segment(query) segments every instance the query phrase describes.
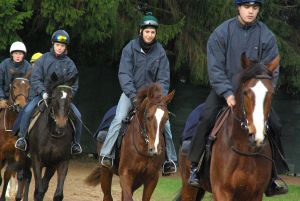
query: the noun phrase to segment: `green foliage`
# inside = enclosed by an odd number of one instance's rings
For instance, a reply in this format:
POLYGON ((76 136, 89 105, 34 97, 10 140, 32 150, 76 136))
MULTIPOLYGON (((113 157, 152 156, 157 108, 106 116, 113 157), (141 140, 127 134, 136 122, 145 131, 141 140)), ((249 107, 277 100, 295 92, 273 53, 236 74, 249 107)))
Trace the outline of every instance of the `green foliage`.
MULTIPOLYGON (((52 32, 60 28, 67 30, 70 34, 72 47, 77 47, 77 54, 85 54, 91 58, 93 51, 82 51, 87 49, 98 48, 105 60, 118 61, 122 49, 127 42, 138 35, 140 19, 146 11, 152 11, 159 21, 158 38, 166 48, 174 71, 178 70, 184 66, 189 66, 192 82, 200 84, 208 84, 206 61, 206 43, 209 36, 219 24, 237 14, 236 9, 232 0, 131 0, 126 1, 114 0, 39 0, 0 0, 0 50, 8 49, 9 45, 15 40, 36 41, 47 41, 52 32)), ((300 92, 300 40, 300 0, 266 0, 261 10, 260 18, 276 35, 281 56, 281 69, 280 86, 292 93, 300 92)), ((34 47, 37 44, 29 44, 34 47)))
POLYGON ((32 11, 30 10, 23 10, 22 7, 22 1, 20 0, 1 0, 0 3, 0 50, 5 50, 13 42, 17 40, 22 40, 22 38, 18 36, 17 31, 18 31, 24 28, 24 22, 29 19, 32 15, 32 11))

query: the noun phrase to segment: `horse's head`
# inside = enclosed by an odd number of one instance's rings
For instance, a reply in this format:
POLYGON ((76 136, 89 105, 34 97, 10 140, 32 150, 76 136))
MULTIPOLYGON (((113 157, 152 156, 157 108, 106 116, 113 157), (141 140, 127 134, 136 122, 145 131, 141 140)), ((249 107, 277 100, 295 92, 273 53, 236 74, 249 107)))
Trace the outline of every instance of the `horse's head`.
POLYGON ((161 137, 164 130, 165 123, 169 118, 169 113, 167 108, 167 104, 171 101, 174 95, 174 91, 167 95, 168 96, 163 96, 162 90, 160 84, 155 83, 151 85, 146 89, 141 91, 138 95, 138 117, 141 125, 142 133, 148 146, 148 155, 152 156, 160 154, 161 148, 158 148, 164 146, 164 143, 160 142, 161 137))
POLYGON ((67 124, 71 108, 71 102, 73 97, 72 94, 72 87, 71 87, 75 81, 76 81, 77 77, 72 77, 74 78, 68 79, 58 80, 51 85, 48 90, 51 92, 51 99, 50 106, 52 117, 54 120, 56 124, 56 132, 60 134, 66 126, 67 124))
POLYGON ((264 142, 266 130, 266 126, 270 109, 271 104, 271 100, 273 92, 272 79, 274 70, 278 67, 280 59, 278 55, 271 63, 265 65, 258 62, 248 60, 244 53, 241 58, 242 64, 244 70, 241 75, 241 80, 239 88, 236 95, 237 101, 237 105, 234 110, 240 115, 238 116, 243 116, 242 122, 247 129, 250 136, 250 140, 255 143, 256 146, 261 146, 264 142))
POLYGON ((29 95, 29 89, 30 87, 29 78, 31 74, 31 70, 29 71, 25 74, 19 73, 12 69, 11 68, 9 72, 12 76, 12 79, 10 87, 10 93, 9 102, 10 104, 18 107, 22 107, 26 105, 27 103, 27 99, 29 95))

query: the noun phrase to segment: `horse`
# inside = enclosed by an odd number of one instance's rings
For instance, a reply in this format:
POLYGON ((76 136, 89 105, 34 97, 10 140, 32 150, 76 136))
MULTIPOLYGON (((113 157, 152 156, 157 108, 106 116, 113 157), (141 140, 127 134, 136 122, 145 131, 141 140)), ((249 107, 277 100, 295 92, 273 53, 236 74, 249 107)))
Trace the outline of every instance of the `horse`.
POLYGON ((216 132, 216 139, 211 151, 211 160, 200 169, 200 174, 203 180, 202 188, 196 188, 188 185, 189 172, 190 162, 181 147, 179 151, 179 161, 180 173, 182 180, 182 185, 180 193, 175 200, 188 201, 202 200, 206 190, 212 193, 213 200, 218 201, 261 201, 264 193, 268 186, 270 181, 272 166, 272 155, 270 143, 266 135, 267 126, 266 124, 270 110, 271 101, 273 92, 272 81, 272 75, 279 64, 279 56, 273 59, 270 63, 265 65, 259 62, 251 61, 242 53, 241 60, 243 69, 239 76, 239 84, 235 93, 236 101, 236 105, 232 108, 227 108, 226 112, 228 116, 224 120, 216 132))
MULTIPOLYGON (((100 183, 104 194, 103 201, 112 201, 111 188, 113 173, 119 175, 120 179, 120 183, 122 190, 122 200, 129 201, 133 200, 133 194, 136 189, 144 185, 142 201, 149 201, 158 181, 160 168, 161 168, 165 157, 165 145, 163 133, 164 126, 169 117, 167 105, 172 99, 174 95, 174 91, 163 97, 162 89, 159 83, 153 83, 146 88, 139 91, 137 97, 137 106, 134 114, 124 134, 119 152, 119 160, 116 160, 112 169, 102 167, 100 163, 98 165, 85 180, 88 185, 95 186, 100 183)), ((102 144, 98 142, 97 149, 99 155, 102 145, 102 144)), ((98 159, 101 159, 100 154, 98 159)))
MULTIPOLYGON (((16 172, 26 171, 28 173, 28 177, 26 177, 26 180, 18 182, 18 188, 15 200, 21 200, 23 191, 25 187, 24 196, 24 201, 28 200, 29 185, 31 178, 31 173, 30 169, 24 169, 18 162, 18 158, 21 154, 14 147, 17 137, 12 134, 12 128, 14 123, 21 108, 27 104, 27 99, 29 94, 29 90, 30 84, 28 80, 31 74, 31 70, 26 73, 20 73, 12 69, 8 72, 12 75, 12 80, 9 91, 8 107, 1 110, 0 113, 0 172, 4 166, 7 165, 4 174, 4 179, 1 197, 0 196, 0 200, 5 200, 5 196, 10 178, 14 179, 16 172)), ((0 174, 0 185, 2 182, 2 177, 0 174)))
POLYGON ((76 77, 70 78, 59 79, 55 73, 51 75, 52 82, 51 86, 47 89, 50 95, 50 103, 45 103, 44 110, 39 116, 35 123, 29 132, 28 137, 29 153, 31 156, 35 181, 34 200, 39 201, 43 200, 46 192, 47 192, 50 180, 56 171, 57 173, 57 187, 54 195, 53 200, 58 201, 63 200, 63 192, 64 182, 67 174, 69 161, 71 157, 71 148, 74 132, 73 124, 69 117, 71 112, 72 90, 72 85, 75 81, 76 77), (45 167, 45 171, 42 176, 42 168, 45 167))

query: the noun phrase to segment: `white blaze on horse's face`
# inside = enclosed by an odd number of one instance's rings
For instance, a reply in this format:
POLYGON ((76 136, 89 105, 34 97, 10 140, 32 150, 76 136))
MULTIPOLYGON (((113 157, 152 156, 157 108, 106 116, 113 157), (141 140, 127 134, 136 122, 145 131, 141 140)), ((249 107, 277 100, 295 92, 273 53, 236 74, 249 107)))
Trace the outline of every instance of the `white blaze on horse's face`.
POLYGON ((67 92, 63 91, 60 92, 62 92, 62 96, 61 99, 66 99, 67 97, 67 92))
POLYGON ((158 152, 159 136, 160 128, 159 128, 162 118, 164 115, 164 110, 160 109, 162 108, 157 108, 155 114, 155 118, 157 123, 157 127, 155 139, 154 144, 155 151, 156 153, 158 152))
POLYGON ((255 96, 255 103, 253 113, 253 123, 256 129, 255 138, 256 144, 258 145, 262 144, 265 136, 264 135, 265 130, 264 113, 264 103, 266 95, 268 91, 268 90, 261 81, 258 81, 253 88, 252 86, 251 89, 254 92, 255 96))

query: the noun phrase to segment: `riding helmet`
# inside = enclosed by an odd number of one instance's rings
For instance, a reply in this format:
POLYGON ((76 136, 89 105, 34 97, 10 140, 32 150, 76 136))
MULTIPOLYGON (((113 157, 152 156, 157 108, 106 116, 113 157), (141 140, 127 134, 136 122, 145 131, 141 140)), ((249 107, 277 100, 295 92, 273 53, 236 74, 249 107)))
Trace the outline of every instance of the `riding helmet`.
POLYGON ((150 26, 151 27, 155 27, 153 28, 157 29, 159 25, 158 22, 157 18, 152 15, 152 12, 147 12, 145 16, 144 15, 140 24, 140 28, 143 29, 150 26))
POLYGON ((12 44, 10 48, 10 52, 11 54, 16 51, 20 51, 24 53, 25 55, 27 51, 26 48, 26 47, 24 43, 19 41, 17 41, 13 43, 12 44))
POLYGON ((235 4, 237 5, 248 4, 259 4, 260 5, 264 3, 264 0, 235 0, 235 4))
POLYGON ((68 45, 70 42, 70 38, 68 33, 64 30, 58 30, 54 32, 51 38, 51 40, 54 44, 54 42, 63 43, 68 45))
POLYGON ((33 54, 31 58, 30 63, 33 63, 34 62, 42 56, 43 54, 39 52, 38 52, 34 54, 33 54))

